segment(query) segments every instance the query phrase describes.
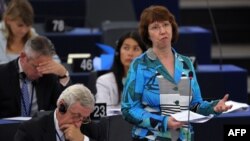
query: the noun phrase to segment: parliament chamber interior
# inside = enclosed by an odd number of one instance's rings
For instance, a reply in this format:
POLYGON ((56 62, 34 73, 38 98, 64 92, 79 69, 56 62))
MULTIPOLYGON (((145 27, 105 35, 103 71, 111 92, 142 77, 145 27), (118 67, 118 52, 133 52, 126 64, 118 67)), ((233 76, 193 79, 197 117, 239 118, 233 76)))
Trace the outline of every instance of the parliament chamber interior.
MULTIPOLYGON (((109 71, 113 62, 111 58, 114 56, 114 51, 115 43, 119 35, 126 31, 132 30, 136 30, 140 14, 144 8, 150 5, 158 4, 166 6, 175 16, 179 26, 179 38, 174 47, 178 52, 195 58, 195 65, 197 77, 201 90, 203 99, 209 100, 222 98, 225 93, 230 93, 230 100, 246 103, 250 104, 250 40, 249 36, 250 30, 250 0, 168 0, 122 0, 124 1, 115 0, 29 0, 34 8, 35 16, 35 22, 34 27, 39 34, 46 36, 55 44, 56 51, 64 65, 69 71, 73 83, 84 83, 94 94, 96 91, 95 84, 97 77, 104 73, 109 71), (96 65, 98 58, 102 65, 95 69, 96 65), (82 62, 91 62, 90 66, 86 67, 82 62)), ((203 141, 208 140, 223 141, 223 126, 229 124, 245 124, 250 125, 250 110, 236 114, 231 113, 216 117, 205 123, 201 124, 195 123, 194 128, 195 141, 203 141)), ((122 119, 122 115, 118 115, 104 116, 96 121, 103 130, 102 141, 127 141, 131 140, 131 124, 122 119)), ((2 120, 0 123, 0 138, 11 140, 20 122, 2 120)))

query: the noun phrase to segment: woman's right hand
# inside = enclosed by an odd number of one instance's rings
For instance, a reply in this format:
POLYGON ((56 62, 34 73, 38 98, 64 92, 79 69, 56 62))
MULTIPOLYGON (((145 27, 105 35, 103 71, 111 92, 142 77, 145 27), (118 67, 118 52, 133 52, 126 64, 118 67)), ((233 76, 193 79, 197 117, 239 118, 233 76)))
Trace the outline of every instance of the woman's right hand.
POLYGON ((168 119, 168 128, 176 130, 177 129, 181 127, 185 124, 184 122, 180 122, 175 119, 171 116, 169 116, 168 119))

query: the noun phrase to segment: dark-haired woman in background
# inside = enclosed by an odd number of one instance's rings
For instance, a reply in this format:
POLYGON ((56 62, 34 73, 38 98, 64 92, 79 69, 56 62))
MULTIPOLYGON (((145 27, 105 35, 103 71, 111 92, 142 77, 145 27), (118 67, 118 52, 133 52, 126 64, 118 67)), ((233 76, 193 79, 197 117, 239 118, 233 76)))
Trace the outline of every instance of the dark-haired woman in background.
POLYGON ((140 37, 138 33, 134 31, 132 31, 122 35, 117 42, 116 51, 116 52, 113 65, 111 71, 98 77, 96 84, 97 91, 96 96, 96 103, 105 103, 109 106, 113 106, 120 105, 121 93, 123 89, 124 81, 125 78, 130 64, 134 58, 140 56, 145 50, 146 52, 146 48, 140 37))

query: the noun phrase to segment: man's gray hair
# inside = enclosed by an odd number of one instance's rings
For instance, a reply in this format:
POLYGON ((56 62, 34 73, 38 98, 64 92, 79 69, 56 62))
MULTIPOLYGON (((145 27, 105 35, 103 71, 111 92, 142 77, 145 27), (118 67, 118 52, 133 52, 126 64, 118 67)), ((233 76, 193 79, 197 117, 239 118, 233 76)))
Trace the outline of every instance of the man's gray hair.
POLYGON ((56 54, 55 49, 53 44, 47 37, 43 36, 37 36, 30 38, 26 43, 24 49, 25 54, 30 56, 33 57, 38 57, 42 55, 43 56, 51 56, 51 57, 56 54))
POLYGON ((85 86, 82 84, 75 84, 66 88, 61 94, 57 101, 57 105, 59 108, 60 101, 62 101, 63 100, 67 108, 73 104, 76 104, 74 103, 78 102, 82 105, 81 106, 90 108, 92 111, 94 110, 95 100, 93 95, 89 89, 85 86))

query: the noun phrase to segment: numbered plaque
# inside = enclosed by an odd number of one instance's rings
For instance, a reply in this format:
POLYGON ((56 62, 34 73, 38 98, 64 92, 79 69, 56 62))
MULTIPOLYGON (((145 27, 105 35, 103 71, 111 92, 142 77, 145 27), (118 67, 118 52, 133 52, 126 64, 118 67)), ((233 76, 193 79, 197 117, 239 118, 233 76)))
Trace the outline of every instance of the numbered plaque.
POLYGON ((88 72, 92 71, 94 67, 93 66, 93 58, 91 57, 87 58, 83 58, 81 63, 80 67, 84 72, 88 72))
POLYGON ((45 30, 48 32, 64 32, 65 30, 65 21, 63 19, 57 18, 59 19, 47 19, 45 25, 45 30))
POLYGON ((95 120, 99 120, 102 116, 103 117, 107 115, 107 108, 106 103, 95 103, 95 108, 93 112, 92 112, 90 116, 91 118, 91 119, 95 120))
POLYGON ((72 65, 71 66, 73 71, 74 72, 90 72, 94 70, 93 63, 93 55, 92 57, 90 53, 71 53, 73 54, 69 54, 68 57, 67 63, 72 65))

